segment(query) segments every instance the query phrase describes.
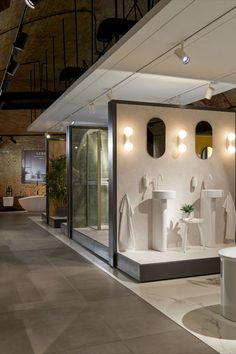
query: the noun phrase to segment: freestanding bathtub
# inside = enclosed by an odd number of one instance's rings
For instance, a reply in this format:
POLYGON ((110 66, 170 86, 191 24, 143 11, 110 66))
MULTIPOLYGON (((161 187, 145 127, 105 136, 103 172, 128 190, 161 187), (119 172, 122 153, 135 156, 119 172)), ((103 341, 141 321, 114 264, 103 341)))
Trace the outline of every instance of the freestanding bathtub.
POLYGON ((44 196, 31 196, 27 197, 19 198, 19 203, 23 209, 27 210, 26 211, 38 212, 42 211, 41 212, 46 210, 46 197, 44 196))

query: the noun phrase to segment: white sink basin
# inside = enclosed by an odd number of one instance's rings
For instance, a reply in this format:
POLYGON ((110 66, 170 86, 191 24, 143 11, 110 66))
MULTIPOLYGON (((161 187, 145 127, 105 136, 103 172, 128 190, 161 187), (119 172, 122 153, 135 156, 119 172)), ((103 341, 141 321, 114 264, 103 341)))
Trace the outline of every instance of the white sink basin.
POLYGON ((162 199, 162 200, 164 199, 169 200, 167 199, 172 199, 176 198, 176 191, 172 190, 153 190, 152 193, 152 198, 155 199, 162 199))
POLYGON ((201 197, 204 198, 222 198, 224 195, 224 190, 218 189, 204 189, 206 190, 201 190, 201 197))

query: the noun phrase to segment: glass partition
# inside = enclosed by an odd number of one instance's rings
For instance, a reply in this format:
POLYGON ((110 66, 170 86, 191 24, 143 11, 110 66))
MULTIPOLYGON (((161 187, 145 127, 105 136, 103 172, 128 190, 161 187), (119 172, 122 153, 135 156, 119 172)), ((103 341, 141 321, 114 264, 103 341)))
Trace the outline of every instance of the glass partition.
POLYGON ((78 127, 72 127, 72 145, 71 143, 72 155, 72 228, 106 246, 108 246, 108 138, 107 129, 102 129, 78 127))

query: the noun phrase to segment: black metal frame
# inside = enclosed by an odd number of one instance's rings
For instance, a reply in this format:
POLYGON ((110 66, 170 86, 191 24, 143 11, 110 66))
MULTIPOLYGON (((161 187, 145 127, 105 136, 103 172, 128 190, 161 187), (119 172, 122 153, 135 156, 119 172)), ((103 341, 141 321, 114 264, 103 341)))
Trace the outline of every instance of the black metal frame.
MULTIPOLYGON (((49 138, 45 138, 45 142, 46 160, 46 174, 48 173, 49 169, 49 147, 50 141, 61 141, 62 139, 66 141, 67 142, 65 134, 61 134, 61 138, 59 133, 54 136, 53 135, 48 139, 49 138)), ((49 223, 49 206, 48 191, 48 187, 46 183, 46 221, 48 225, 49 223)))

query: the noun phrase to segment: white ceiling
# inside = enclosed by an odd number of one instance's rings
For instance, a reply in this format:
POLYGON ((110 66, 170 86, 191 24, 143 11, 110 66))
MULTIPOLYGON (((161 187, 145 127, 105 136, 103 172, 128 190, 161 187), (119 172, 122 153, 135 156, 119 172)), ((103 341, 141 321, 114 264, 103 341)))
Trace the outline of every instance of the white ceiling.
POLYGON ((29 128, 30 131, 61 131, 69 121, 107 123, 107 98, 106 93, 112 89, 112 99, 175 104, 187 104, 204 98, 209 82, 214 82, 215 94, 229 90, 236 87, 236 48, 233 37, 236 32, 236 0, 163 0, 142 19, 94 65, 80 78, 53 104, 34 121, 29 128), (183 40, 185 44, 185 50, 192 59, 188 65, 184 65, 173 52, 183 40), (95 115, 88 107, 92 101, 95 106, 95 115))

